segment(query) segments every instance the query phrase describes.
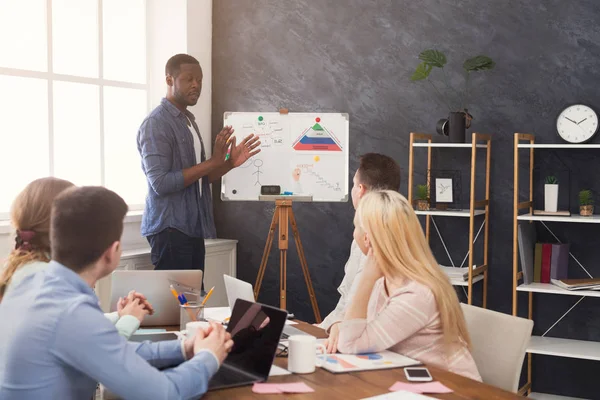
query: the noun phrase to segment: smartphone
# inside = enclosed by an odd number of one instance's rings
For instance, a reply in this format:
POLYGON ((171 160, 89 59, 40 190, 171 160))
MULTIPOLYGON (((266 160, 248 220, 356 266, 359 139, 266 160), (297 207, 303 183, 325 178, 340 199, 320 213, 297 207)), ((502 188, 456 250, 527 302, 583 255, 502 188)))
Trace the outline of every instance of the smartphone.
POLYGON ((410 367, 404 368, 405 375, 407 380, 411 381, 424 382, 432 381, 432 377, 427 368, 423 367, 410 367))

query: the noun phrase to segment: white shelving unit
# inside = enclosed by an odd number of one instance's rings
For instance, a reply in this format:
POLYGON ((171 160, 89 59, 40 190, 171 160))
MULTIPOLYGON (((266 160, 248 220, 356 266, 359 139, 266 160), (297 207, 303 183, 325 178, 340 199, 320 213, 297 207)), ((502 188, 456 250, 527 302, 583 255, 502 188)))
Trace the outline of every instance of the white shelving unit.
POLYGON ((519 220, 538 221, 556 222, 573 223, 600 223, 600 215, 595 215, 587 217, 578 215, 564 216, 533 215, 530 213, 526 213, 528 214, 519 215, 517 219, 519 220))
POLYGON ((425 234, 429 243, 432 224, 436 231, 452 267, 460 268, 469 274, 466 281, 461 277, 448 276, 453 286, 462 287, 467 298, 468 304, 472 304, 473 298, 473 285, 479 282, 483 285, 482 305, 485 309, 487 302, 488 257, 489 237, 489 222, 491 151, 491 136, 476 133, 472 133, 470 143, 453 143, 433 142, 433 135, 411 132, 409 150, 408 195, 409 202, 413 205, 414 165, 414 148, 427 148, 427 186, 431 187, 432 148, 445 148, 454 149, 459 148, 470 149, 471 158, 469 208, 460 210, 446 209, 416 210, 417 215, 425 216, 425 234), (469 235, 468 250, 461 264, 455 263, 440 231, 435 221, 436 217, 447 217, 466 218, 469 222, 469 235), (476 161, 477 149, 484 149, 486 154, 485 179, 485 198, 478 201, 475 199, 476 161), (474 244, 483 230, 483 263, 467 270, 465 266, 474 266, 474 244), (474 226, 476 217, 480 217, 481 225, 477 231, 474 226))
MULTIPOLYGON (((518 227, 519 221, 541 222, 545 228, 556 238, 557 237, 544 222, 571 223, 584 223, 589 224, 600 223, 600 215, 585 217, 578 215, 563 216, 533 215, 533 185, 534 149, 600 149, 600 144, 536 144, 534 135, 514 133, 514 205, 513 248, 513 315, 517 315, 517 292, 528 292, 529 302, 528 318, 533 319, 533 293, 573 296, 582 297, 579 301, 565 313, 541 336, 533 336, 527 349, 528 355, 528 379, 525 385, 520 389, 519 393, 523 394, 532 390, 532 354, 589 360, 600 361, 600 342, 577 340, 562 338, 549 337, 545 335, 585 297, 600 297, 600 291, 586 290, 571 291, 561 288, 550 283, 538 283, 522 284, 523 273, 519 269, 518 227), (523 202, 519 201, 519 152, 523 149, 529 149, 529 200, 523 202), (526 209, 530 212, 523 214, 519 212, 526 209), (524 141, 528 143, 519 142, 524 141)), ((528 398, 550 400, 567 400, 576 398, 540 393, 530 393, 528 398)), ((574 256, 570 254, 573 259, 588 273, 574 256)))
POLYGON ((532 292, 552 294, 567 295, 585 297, 600 297, 600 291, 590 290, 568 290, 564 289, 552 284, 546 283, 539 283, 535 282, 528 284, 522 284, 517 287, 517 291, 528 292, 532 292))
POLYGON ((525 143, 519 143, 517 148, 522 149, 565 149, 600 149, 600 144, 547 144, 525 143))
POLYGON ((577 398, 573 397, 561 396, 543 393, 532 392, 527 398, 531 399, 540 400, 587 400, 585 399, 577 398))
MULTIPOLYGON (((415 211, 417 215, 427 215, 445 217, 457 217, 470 218, 470 210, 466 209, 461 210, 435 210, 419 211, 415 211)), ((474 210, 474 215, 477 216, 481 215, 485 215, 485 210, 481 210, 477 209, 478 210, 474 210)))
POLYGON ((600 343, 598 342, 567 339, 550 337, 532 336, 529 344, 527 348, 528 353, 548 355, 548 356, 552 356, 600 361, 600 343))
MULTIPOLYGON (((413 143, 413 147, 421 147, 442 148, 472 148, 472 143, 458 143, 428 142, 417 142, 413 143)), ((487 144, 476 143, 475 148, 487 148, 487 144)))

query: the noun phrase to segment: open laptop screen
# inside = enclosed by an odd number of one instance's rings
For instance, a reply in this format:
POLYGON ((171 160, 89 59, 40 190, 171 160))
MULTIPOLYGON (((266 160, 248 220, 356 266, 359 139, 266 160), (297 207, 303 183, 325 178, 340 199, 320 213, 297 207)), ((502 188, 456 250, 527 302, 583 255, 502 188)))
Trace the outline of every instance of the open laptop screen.
POLYGON ((267 379, 272 364, 276 353, 281 334, 285 324, 287 313, 279 309, 258 303, 237 299, 228 325, 227 330, 232 336, 234 346, 224 363, 262 378, 267 379))

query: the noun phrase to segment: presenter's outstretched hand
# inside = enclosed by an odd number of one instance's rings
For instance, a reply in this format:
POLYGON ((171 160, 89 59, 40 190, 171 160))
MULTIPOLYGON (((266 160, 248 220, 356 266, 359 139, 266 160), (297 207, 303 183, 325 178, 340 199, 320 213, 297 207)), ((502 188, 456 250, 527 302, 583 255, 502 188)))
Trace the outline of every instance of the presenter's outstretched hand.
POLYGON ((258 154, 261 150, 259 147, 261 143, 259 140, 259 136, 252 134, 244 138, 240 143, 241 144, 236 144, 236 136, 232 137, 231 142, 231 150, 230 155, 232 163, 234 168, 239 166, 243 164, 250 158, 258 154))
POLYGON ((210 328, 205 331, 200 328, 196 334, 194 344, 194 354, 198 353, 201 349, 209 349, 215 354, 221 365, 233 347, 233 342, 230 333, 226 332, 223 326, 217 323, 211 322, 210 328))
POLYGON ((225 126, 216 137, 212 155, 215 159, 221 161, 219 162, 224 162, 226 157, 227 151, 231 141, 228 141, 235 130, 230 126, 225 126))

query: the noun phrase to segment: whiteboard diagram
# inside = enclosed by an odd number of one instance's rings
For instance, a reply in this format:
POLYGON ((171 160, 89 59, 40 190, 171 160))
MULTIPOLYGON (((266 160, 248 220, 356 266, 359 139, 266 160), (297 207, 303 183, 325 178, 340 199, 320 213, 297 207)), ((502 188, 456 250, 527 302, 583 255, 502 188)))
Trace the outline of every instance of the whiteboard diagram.
POLYGON ((241 166, 231 171, 222 178, 221 199, 227 201, 258 201, 261 185, 280 185, 282 191, 313 196, 313 201, 339 202, 348 200, 349 173, 348 169, 349 151, 349 119, 347 114, 333 113, 256 113, 226 112, 224 116, 224 124, 233 126, 238 142, 249 134, 259 135, 261 142, 261 152, 241 166))

